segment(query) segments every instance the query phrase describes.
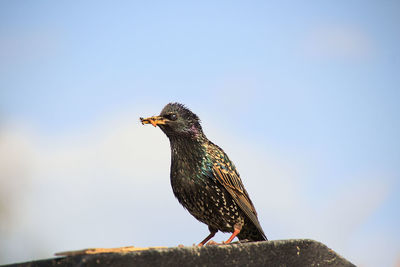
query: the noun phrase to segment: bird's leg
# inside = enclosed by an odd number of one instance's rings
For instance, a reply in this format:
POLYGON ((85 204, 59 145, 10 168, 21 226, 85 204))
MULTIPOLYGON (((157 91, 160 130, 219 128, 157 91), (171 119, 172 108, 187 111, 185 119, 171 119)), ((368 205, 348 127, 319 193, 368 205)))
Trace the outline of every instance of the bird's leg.
POLYGON ((235 228, 233 233, 229 239, 227 241, 223 242, 223 244, 227 244, 231 242, 240 232, 240 230, 235 228))
POLYGON ((199 248, 200 247, 204 245, 213 237, 214 237, 218 230, 214 229, 210 227, 209 226, 210 233, 205 239, 198 244, 199 248))
POLYGON ((239 234, 241 230, 237 228, 235 228, 233 233, 230 238, 226 241, 221 243, 214 242, 213 240, 209 241, 207 245, 220 245, 227 244, 231 243, 234 238, 239 234))

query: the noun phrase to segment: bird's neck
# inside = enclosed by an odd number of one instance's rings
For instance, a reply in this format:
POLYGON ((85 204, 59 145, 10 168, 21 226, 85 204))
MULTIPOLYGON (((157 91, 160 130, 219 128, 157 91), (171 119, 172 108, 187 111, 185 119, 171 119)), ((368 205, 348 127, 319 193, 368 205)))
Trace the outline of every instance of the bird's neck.
POLYGON ((175 195, 179 194, 177 192, 183 188, 190 188, 199 182, 198 176, 203 172, 205 161, 206 163, 206 149, 204 145, 204 141, 197 139, 178 139, 170 139, 171 149, 171 170, 170 174, 171 184, 175 195))
POLYGON ((203 144, 205 140, 196 138, 182 137, 170 137, 171 154, 172 164, 179 162, 177 161, 190 163, 193 166, 197 164, 200 164, 205 153, 204 145, 203 144))
POLYGON ((171 158, 170 181, 174 194, 182 204, 186 201, 181 197, 195 189, 200 181, 199 176, 201 175, 206 156, 206 152, 203 143, 197 139, 187 138, 170 138, 171 152, 171 158))

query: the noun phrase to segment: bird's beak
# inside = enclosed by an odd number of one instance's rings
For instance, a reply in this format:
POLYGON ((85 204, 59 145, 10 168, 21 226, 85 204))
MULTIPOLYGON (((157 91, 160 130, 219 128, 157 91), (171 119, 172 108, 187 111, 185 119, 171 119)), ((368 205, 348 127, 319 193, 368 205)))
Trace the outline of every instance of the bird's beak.
POLYGON ((161 125, 166 124, 167 119, 161 116, 152 116, 154 117, 144 118, 141 117, 140 120, 143 125, 146 124, 152 124, 155 128, 157 125, 161 125))

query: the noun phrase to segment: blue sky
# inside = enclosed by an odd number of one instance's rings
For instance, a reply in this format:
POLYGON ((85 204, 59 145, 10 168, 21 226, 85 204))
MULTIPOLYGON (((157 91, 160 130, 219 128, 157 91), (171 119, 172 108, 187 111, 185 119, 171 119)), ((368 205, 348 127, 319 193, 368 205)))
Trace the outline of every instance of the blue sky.
POLYGON ((313 238, 323 242, 359 265, 372 266, 382 262, 393 265, 400 260, 399 231, 400 151, 399 102, 400 66, 400 4, 396 1, 307 1, 256 1, 250 2, 228 1, 192 3, 174 1, 146 3, 130 1, 109 2, 103 1, 70 2, 34 1, 1 1, 0 6, 0 108, 1 135, 0 151, 3 162, 0 198, 6 205, 0 230, 4 238, 0 245, 6 253, 1 263, 51 256, 54 251, 83 248, 87 246, 144 245, 175 245, 183 241, 187 246, 203 238, 208 230, 184 212, 173 198, 168 179, 169 157, 168 142, 158 129, 138 125, 138 117, 157 114, 167 102, 176 101, 184 103, 200 116, 207 135, 228 153, 237 166, 258 210, 264 230, 271 239, 297 238, 313 238), (166 234, 147 226, 158 222, 156 214, 167 214, 158 210, 157 201, 169 201, 167 207, 176 232, 166 234), (119 218, 132 228, 137 224, 144 228, 126 233, 131 238, 122 239, 124 233, 110 233, 100 238, 95 229, 113 228, 120 223, 119 218), (158 195, 145 201, 150 207, 130 205, 130 197, 141 191, 157 188, 158 195), (66 216, 80 215, 87 226, 78 225, 67 219, 51 220, 48 216, 62 203, 66 216), (133 214, 124 218, 126 210, 145 213, 151 208, 154 212, 143 222, 137 222, 133 214), (161 165, 157 170, 137 170, 154 159, 161 165), (95 217, 104 207, 115 220, 95 217), (28 239, 24 255, 15 247, 24 239, 28 239), (81 202, 102 202, 101 207, 84 206, 80 211, 81 202), (70 200, 70 205, 55 200, 61 196, 70 200), (51 234, 43 234, 42 229, 55 229, 51 234), (389 245, 374 247, 374 241, 389 245), (67 225, 75 230, 61 232, 67 225), (5 191, 25 198, 10 197, 5 191), (377 249, 376 255, 370 255, 371 249, 377 249), (123 202, 123 208, 112 209, 123 202), (103 195, 110 196, 103 204, 103 195), (34 213, 43 215, 41 221, 34 213), (184 221, 186 228, 178 227, 184 221))

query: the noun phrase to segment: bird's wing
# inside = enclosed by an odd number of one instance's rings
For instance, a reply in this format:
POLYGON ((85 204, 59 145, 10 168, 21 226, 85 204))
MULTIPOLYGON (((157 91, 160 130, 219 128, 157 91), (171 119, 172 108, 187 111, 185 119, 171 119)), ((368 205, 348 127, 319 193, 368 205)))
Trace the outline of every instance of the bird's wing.
POLYGON ((213 165, 213 173, 218 182, 221 183, 230 194, 241 209, 253 223, 258 229, 262 235, 266 238, 266 237, 258 220, 256 211, 253 204, 250 199, 237 172, 236 173, 235 167, 231 164, 229 160, 223 160, 220 156, 213 165))

